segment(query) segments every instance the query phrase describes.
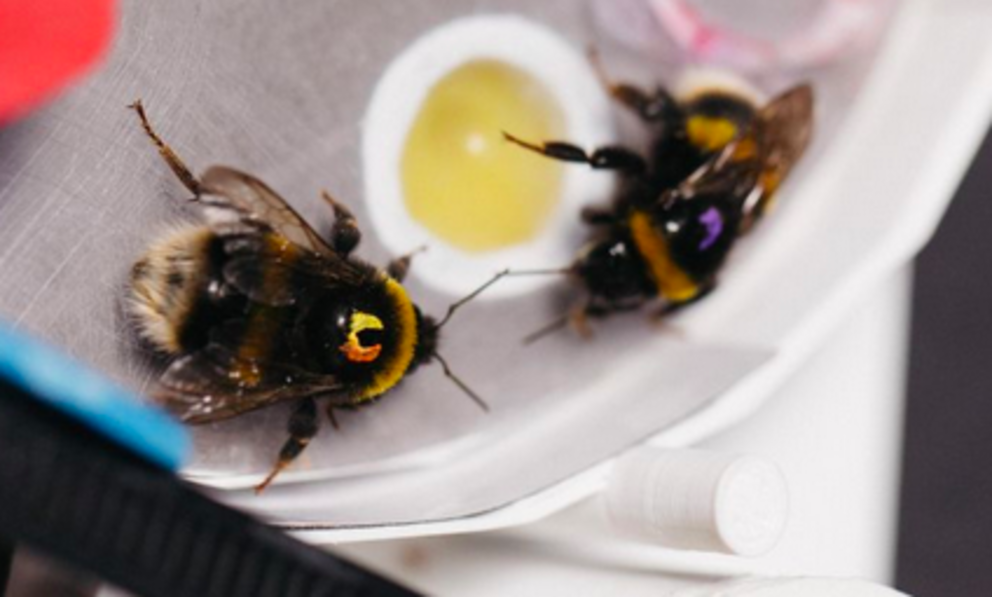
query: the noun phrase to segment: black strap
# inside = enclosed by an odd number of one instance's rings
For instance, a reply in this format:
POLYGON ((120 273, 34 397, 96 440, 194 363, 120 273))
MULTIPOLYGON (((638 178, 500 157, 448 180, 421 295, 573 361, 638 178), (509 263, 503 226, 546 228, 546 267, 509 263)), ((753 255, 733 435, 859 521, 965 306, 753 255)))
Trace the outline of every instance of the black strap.
MULTIPOLYGON (((404 596, 416 594, 342 559, 299 542, 243 514, 213 502, 168 472, 140 459, 65 416, 25 396, 17 388, 0 384, 0 541, 31 546, 90 571, 124 589, 145 597, 232 597, 404 596)), ((4 555, 0 542, 0 590, 5 582, 4 555)))
POLYGON ((5 595, 7 586, 9 580, 14 554, 14 547, 0 536, 0 595, 5 595))

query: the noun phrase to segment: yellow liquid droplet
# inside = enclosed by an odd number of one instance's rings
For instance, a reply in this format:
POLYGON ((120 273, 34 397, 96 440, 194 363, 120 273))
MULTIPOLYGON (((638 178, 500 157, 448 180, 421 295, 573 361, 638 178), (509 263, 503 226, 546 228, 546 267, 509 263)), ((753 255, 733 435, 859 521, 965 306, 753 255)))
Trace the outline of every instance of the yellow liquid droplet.
POLYGON ((562 165, 506 142, 501 135, 504 130, 520 137, 537 141, 562 138, 564 117, 553 97, 538 81, 517 69, 495 61, 476 61, 461 67, 440 80, 429 93, 408 135, 402 158, 402 183, 407 207, 414 218, 442 239, 461 249, 478 252, 501 248, 530 240, 541 231, 558 201, 562 174, 562 165))

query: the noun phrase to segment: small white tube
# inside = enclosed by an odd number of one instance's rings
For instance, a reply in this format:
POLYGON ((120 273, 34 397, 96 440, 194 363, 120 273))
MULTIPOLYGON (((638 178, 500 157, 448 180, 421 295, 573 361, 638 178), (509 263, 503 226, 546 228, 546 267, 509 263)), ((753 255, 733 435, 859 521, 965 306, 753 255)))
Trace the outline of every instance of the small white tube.
POLYGON ((619 459, 612 471, 605 494, 605 503, 611 523, 624 533, 667 547, 717 552, 746 556, 756 556, 766 553, 776 545, 784 530, 788 516, 788 493, 784 476, 776 465, 756 457, 692 450, 670 450, 646 447, 635 450, 619 459))

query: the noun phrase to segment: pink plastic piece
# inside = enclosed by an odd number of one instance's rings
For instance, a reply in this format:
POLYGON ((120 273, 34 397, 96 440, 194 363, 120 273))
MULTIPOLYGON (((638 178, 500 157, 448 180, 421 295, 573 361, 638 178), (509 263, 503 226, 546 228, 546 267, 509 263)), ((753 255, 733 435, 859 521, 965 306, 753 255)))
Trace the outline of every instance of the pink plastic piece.
MULTIPOLYGON (((710 22, 690 0, 636 0, 643 5, 640 17, 654 17, 658 35, 664 36, 674 43, 694 62, 718 65, 749 73, 774 70, 794 70, 820 66, 837 60, 849 52, 863 46, 862 42, 873 38, 881 29, 890 0, 823 0, 818 11, 805 26, 779 39, 772 40, 750 35, 710 22)), ((635 5, 629 1, 596 6, 600 17, 619 39, 635 45, 646 46, 645 24, 634 20, 635 5)))

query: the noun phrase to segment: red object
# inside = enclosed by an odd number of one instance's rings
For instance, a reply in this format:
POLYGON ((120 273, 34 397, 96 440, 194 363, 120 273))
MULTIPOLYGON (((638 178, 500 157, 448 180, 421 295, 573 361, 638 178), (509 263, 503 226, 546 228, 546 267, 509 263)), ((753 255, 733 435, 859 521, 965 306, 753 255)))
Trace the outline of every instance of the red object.
POLYGON ((52 96, 71 81, 84 73, 102 57, 112 36, 115 19, 115 0, 0 0, 0 124, 24 114, 52 96))

